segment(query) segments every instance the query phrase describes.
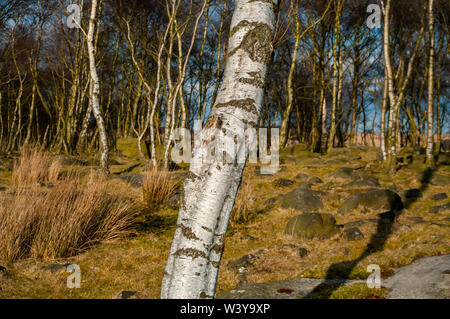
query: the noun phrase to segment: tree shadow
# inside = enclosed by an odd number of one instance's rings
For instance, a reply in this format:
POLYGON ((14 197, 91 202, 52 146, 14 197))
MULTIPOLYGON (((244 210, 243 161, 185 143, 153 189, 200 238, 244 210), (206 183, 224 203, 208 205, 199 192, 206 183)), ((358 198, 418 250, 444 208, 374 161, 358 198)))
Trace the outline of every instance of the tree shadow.
MULTIPOLYGON (((369 244, 367 244, 366 248, 358 258, 333 264, 328 268, 325 280, 317 286, 303 298, 308 299, 320 298, 327 299, 331 297, 332 293, 346 283, 355 267, 363 260, 370 255, 377 252, 382 251, 387 240, 393 231, 393 225, 397 217, 400 216, 403 210, 401 208, 400 210, 384 212, 378 215, 377 230, 375 234, 372 234, 369 244), (342 281, 337 284, 330 286, 329 282, 334 279, 341 279, 342 281)), ((423 172, 420 181, 421 185, 419 189, 422 193, 427 189, 435 169, 428 167, 423 172)), ((409 208, 414 202, 418 200, 418 196, 411 198, 407 198, 403 204, 403 209, 409 208)))

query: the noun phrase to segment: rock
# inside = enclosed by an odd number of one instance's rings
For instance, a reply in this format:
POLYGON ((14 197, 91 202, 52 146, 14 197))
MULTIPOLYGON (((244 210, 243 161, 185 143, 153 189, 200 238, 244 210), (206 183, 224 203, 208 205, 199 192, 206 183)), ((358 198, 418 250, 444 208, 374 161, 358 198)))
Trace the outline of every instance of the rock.
POLYGON ((303 173, 299 173, 294 177, 297 179, 301 179, 303 180, 308 178, 309 176, 307 174, 303 173))
POLYGON ((351 222, 344 224, 344 229, 348 229, 361 226, 365 224, 365 221, 361 220, 359 220, 357 221, 351 222))
POLYGON ((357 193, 352 195, 345 200, 341 205, 338 210, 339 213, 348 213, 359 207, 363 209, 397 211, 403 209, 403 204, 401 199, 399 195, 395 193, 390 190, 375 190, 365 193, 357 193))
POLYGON ((450 177, 434 173, 433 173, 430 179, 430 183, 433 185, 440 186, 446 186, 450 185, 450 177))
POLYGON ((0 272, 6 272, 7 271, 6 267, 5 267, 1 265, 0 266, 0 272))
POLYGON ((447 199, 447 194, 445 193, 436 193, 431 196, 431 199, 435 201, 440 201, 446 199, 447 199))
POLYGON ((299 188, 307 189, 311 189, 311 184, 309 182, 303 181, 305 182, 301 182, 298 184, 299 188))
POLYGON ((323 181, 318 177, 313 177, 309 179, 309 183, 312 184, 323 183, 323 181))
POLYGON ((181 203, 182 196, 182 192, 180 190, 176 190, 169 198, 165 204, 164 203, 164 207, 169 208, 175 209, 179 207, 181 203))
POLYGON ((227 265, 227 266, 230 270, 239 271, 240 268, 244 268, 246 269, 251 266, 252 266, 254 261, 257 257, 251 254, 247 254, 236 260, 232 261, 230 261, 227 265))
POLYGON ((345 239, 350 241, 363 239, 364 237, 363 233, 362 233, 358 227, 352 227, 350 228, 344 229, 344 233, 343 234, 345 239))
POLYGON ((250 235, 245 235, 241 237, 241 240, 244 240, 255 241, 259 239, 250 235))
POLYGON ((285 209, 295 209, 301 212, 305 212, 306 213, 316 211, 321 209, 324 207, 322 202, 319 197, 316 196, 314 191, 304 188, 298 188, 283 196, 281 200, 281 207, 285 209))
POLYGON ((134 188, 138 188, 142 187, 143 183, 143 175, 134 173, 132 173, 128 174, 121 175, 112 178, 118 178, 127 182, 130 183, 131 187, 134 188))
POLYGON ((407 266, 395 270, 393 275, 383 281, 383 286, 390 290, 390 292, 387 297, 389 299, 446 299, 450 298, 450 276, 444 273, 450 269, 450 254, 445 255, 430 257, 420 259, 407 266))
POLYGON ((171 180, 184 180, 188 175, 188 173, 182 172, 175 172, 177 173, 173 173, 169 174, 168 179, 171 180))
POLYGON ((310 239, 315 237, 322 238, 327 238, 333 235, 337 232, 336 221, 331 214, 311 213, 303 213, 305 214, 298 215, 292 218, 288 223, 285 230, 285 234, 298 236, 310 239))
POLYGON ((411 189, 404 191, 402 195, 404 196, 401 196, 407 199, 414 198, 419 198, 423 196, 421 190, 417 189, 411 189))
POLYGON ((112 298, 115 299, 138 299, 139 296, 137 291, 121 291, 114 297, 112 298))
POLYGON ((294 299, 298 300, 313 293, 316 287, 320 285, 324 285, 331 288, 340 285, 350 286, 356 283, 364 284, 367 281, 359 280, 320 279, 298 278, 281 281, 275 281, 260 283, 247 283, 231 290, 222 292, 217 295, 217 299, 294 299))
POLYGON ((450 202, 447 203, 443 205, 435 206, 434 206, 430 208, 429 212, 433 214, 435 214, 443 212, 450 210, 450 202))
POLYGON ((298 248, 298 253, 301 258, 302 258, 308 255, 309 253, 310 252, 306 249, 302 247, 298 248))
POLYGON ((407 225, 399 225, 401 226, 396 226, 394 229, 394 231, 401 231, 405 230, 404 231, 412 229, 411 228, 411 226, 407 225))
POLYGON ((264 206, 268 207, 272 207, 277 201, 277 198, 275 197, 273 197, 268 199, 264 202, 264 206))
POLYGON ((366 175, 358 171, 351 168, 346 167, 342 167, 331 173, 328 176, 335 179, 349 179, 353 180, 360 179, 364 177, 366 177, 366 175))
POLYGON ((274 186, 279 187, 285 187, 293 185, 295 182, 292 180, 284 178, 279 178, 274 181, 274 186))
POLYGON ((364 178, 360 178, 353 181, 347 184, 343 185, 343 187, 379 187, 381 186, 378 180, 379 179, 377 179, 373 177, 368 177, 364 178))

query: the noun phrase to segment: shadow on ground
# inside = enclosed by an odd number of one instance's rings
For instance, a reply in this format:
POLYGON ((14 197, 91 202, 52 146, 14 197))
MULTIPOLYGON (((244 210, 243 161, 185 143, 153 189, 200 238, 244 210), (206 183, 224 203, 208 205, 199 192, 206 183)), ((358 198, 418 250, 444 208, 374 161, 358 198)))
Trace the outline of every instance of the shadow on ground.
MULTIPOLYGON (((369 243, 364 251, 358 258, 333 264, 328 268, 325 280, 317 286, 308 294, 303 298, 308 299, 316 298, 327 299, 349 279, 353 270, 358 264, 360 262, 372 254, 383 250, 383 248, 387 240, 392 233, 394 223, 396 218, 401 215, 402 210, 398 210, 396 211, 390 211, 378 214, 378 221, 376 233, 372 235, 369 243), (330 285, 329 281, 334 279, 342 279, 342 281, 337 284, 330 285)), ((434 168, 426 168, 421 177, 421 185, 419 189, 423 193, 428 187, 434 171, 434 168)), ((403 204, 405 210, 408 208, 419 198, 407 198, 403 204)))

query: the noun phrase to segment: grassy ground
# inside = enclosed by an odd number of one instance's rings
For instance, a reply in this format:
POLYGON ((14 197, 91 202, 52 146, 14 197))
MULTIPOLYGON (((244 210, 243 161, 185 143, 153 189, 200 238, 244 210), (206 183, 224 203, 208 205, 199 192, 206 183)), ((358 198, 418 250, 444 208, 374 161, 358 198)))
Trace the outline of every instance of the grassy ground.
MULTIPOLYGON (((272 207, 265 204, 266 200, 286 193, 299 186, 295 177, 299 172, 322 178, 325 183, 311 186, 316 190, 322 190, 324 184, 329 181, 328 174, 340 167, 360 168, 369 165, 368 172, 379 180, 383 188, 394 187, 399 193, 403 190, 420 187, 420 176, 426 166, 419 160, 403 167, 394 175, 387 175, 376 163, 376 150, 369 148, 346 148, 325 156, 309 153, 301 144, 281 152, 282 171, 274 175, 264 176, 253 174, 254 167, 246 167, 246 176, 251 186, 252 205, 249 219, 246 223, 233 225, 228 232, 219 277, 218 292, 235 288, 239 282, 239 275, 226 266, 229 262, 249 253, 257 256, 253 266, 248 269, 247 280, 251 283, 282 280, 300 277, 324 278, 330 265, 352 260, 358 258, 375 232, 377 224, 369 221, 377 216, 373 213, 362 214, 358 211, 345 215, 337 214, 338 205, 355 189, 337 188, 326 195, 323 200, 325 206, 322 212, 334 214, 338 225, 362 220, 366 223, 360 227, 365 239, 347 242, 340 233, 328 239, 314 239, 310 240, 284 235, 284 228, 289 219, 299 212, 281 209, 277 203, 272 207), (275 186, 274 180, 281 177, 296 180, 295 184, 285 187, 275 186), (298 247, 306 248, 310 253, 303 257, 298 256, 298 247)), ((135 226, 136 234, 123 239, 99 244, 74 257, 54 260, 23 260, 7 265, 0 260, 0 265, 5 265, 6 271, 0 271, 0 298, 112 298, 122 291, 137 291, 140 298, 158 298, 164 268, 174 231, 178 210, 169 208, 149 210, 142 201, 142 188, 133 188, 125 181, 114 178, 107 181, 109 191, 124 198, 134 198, 139 204, 139 215, 135 226), (67 289, 66 280, 69 275, 66 271, 67 264, 79 264, 81 271, 81 289, 67 289)), ((431 206, 445 203, 430 201, 431 194, 448 191, 448 186, 430 186, 423 193, 423 197, 404 210, 393 226, 395 230, 387 240, 382 251, 371 254, 356 265, 350 274, 350 279, 365 279, 368 275, 366 269, 369 264, 379 264, 383 276, 389 276, 396 267, 409 264, 417 258, 450 253, 450 222, 442 219, 449 216, 448 211, 432 214, 428 212, 431 206), (418 217, 423 218, 424 222, 413 221, 418 217)), ((122 174, 141 173, 143 169, 143 162, 138 160, 129 143, 123 143, 127 148, 113 157, 114 164, 111 169, 113 176, 122 174)), ((350 287, 342 287, 333 292, 332 298, 383 298, 386 294, 385 289, 371 290, 362 285, 355 285, 350 287)), ((11 186, 11 172, 8 168, 9 158, 4 158, 0 167, 0 188, 7 188, 1 192, 7 193, 11 186)), ((442 175, 449 175, 448 166, 440 166, 437 172, 442 175)), ((88 171, 90 166, 74 165, 75 169, 88 171)), ((174 171, 170 174, 178 174, 186 169, 174 171)))

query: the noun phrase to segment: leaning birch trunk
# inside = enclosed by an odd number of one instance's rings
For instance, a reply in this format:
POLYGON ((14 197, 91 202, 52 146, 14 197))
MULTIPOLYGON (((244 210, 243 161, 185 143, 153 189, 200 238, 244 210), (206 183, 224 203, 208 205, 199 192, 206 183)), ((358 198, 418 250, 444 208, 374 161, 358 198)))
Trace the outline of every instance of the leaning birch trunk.
POLYGON ((434 25, 433 4, 433 0, 429 0, 428 16, 429 38, 429 66, 428 89, 427 112, 427 144, 426 149, 427 165, 433 165, 433 123, 434 115, 433 117, 434 99, 433 85, 434 77, 434 25))
POLYGON ((108 162, 109 154, 109 149, 105 126, 103 116, 102 116, 99 104, 99 92, 100 94, 99 79, 97 73, 96 67, 94 47, 94 31, 96 14, 97 6, 97 0, 92 0, 91 7, 91 13, 89 23, 89 27, 87 37, 87 41, 89 60, 90 75, 92 82, 93 87, 91 93, 90 97, 92 101, 92 110, 96 119, 98 127, 102 148, 101 161, 101 165, 106 174, 109 174, 108 162))
POLYGON ((194 156, 191 162, 190 173, 185 182, 185 196, 179 212, 177 225, 162 284, 161 298, 214 298, 220 261, 224 247, 224 239, 237 190, 240 183, 248 152, 243 133, 248 128, 254 128, 258 122, 263 104, 265 76, 272 50, 272 42, 275 20, 274 8, 279 0, 235 0, 235 10, 231 24, 228 55, 221 88, 208 120, 203 130, 201 140, 197 142, 194 148, 194 156), (229 143, 214 151, 217 157, 204 162, 203 156, 221 131, 230 136, 235 143, 229 143), (220 155, 228 151, 235 146, 235 156, 225 162, 220 155), (245 154, 243 159, 236 160, 236 154, 245 154))

